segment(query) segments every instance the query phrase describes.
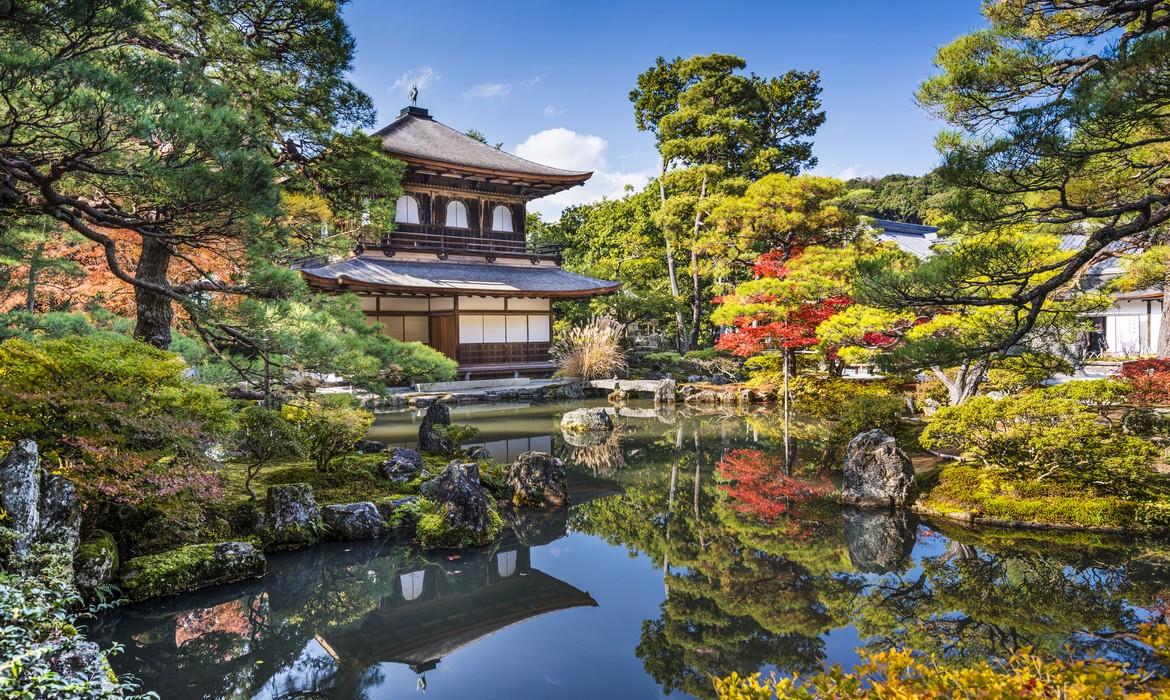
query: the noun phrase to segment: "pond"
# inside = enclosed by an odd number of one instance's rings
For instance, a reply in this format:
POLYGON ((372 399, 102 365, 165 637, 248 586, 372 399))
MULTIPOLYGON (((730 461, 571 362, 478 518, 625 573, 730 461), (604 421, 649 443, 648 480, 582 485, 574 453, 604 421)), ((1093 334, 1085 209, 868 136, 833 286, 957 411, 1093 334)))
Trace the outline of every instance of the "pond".
MULTIPOLYGON (((602 440, 566 442, 557 429, 558 416, 575 405, 455 407, 452 421, 474 425, 497 460, 509 460, 530 449, 553 451, 569 462, 572 506, 567 512, 511 515, 503 541, 484 550, 429 554, 390 540, 329 545, 271 556, 266 578, 116 610, 92 626, 95 640, 125 646, 112 665, 169 698, 392 698, 424 692, 432 698, 598 698, 711 697, 711 673, 814 670, 827 663, 854 664, 861 649, 907 646, 961 660, 1000 655, 1022 645, 1152 663, 1123 633, 1170 608, 1170 555, 1153 543, 1112 540, 1096 536, 969 530, 892 513, 843 510, 808 500, 829 485, 798 460, 785 477, 776 415, 768 412, 657 410, 639 403, 624 410, 621 430, 602 440)), ((406 412, 380 417, 371 436, 395 444, 412 445, 419 415, 406 412)), ((821 448, 801 441, 798 452, 804 459, 821 448)))

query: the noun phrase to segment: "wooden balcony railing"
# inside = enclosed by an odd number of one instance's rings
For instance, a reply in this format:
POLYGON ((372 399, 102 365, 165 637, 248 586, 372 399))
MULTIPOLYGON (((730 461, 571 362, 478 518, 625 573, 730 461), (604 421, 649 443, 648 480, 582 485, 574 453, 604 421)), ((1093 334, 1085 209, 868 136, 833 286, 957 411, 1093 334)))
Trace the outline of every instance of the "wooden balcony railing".
POLYGON ((390 247, 396 249, 415 249, 453 252, 523 254, 536 251, 527 250, 524 233, 511 232, 481 232, 475 230, 434 226, 403 224, 399 223, 393 232, 364 232, 360 239, 363 246, 390 247))

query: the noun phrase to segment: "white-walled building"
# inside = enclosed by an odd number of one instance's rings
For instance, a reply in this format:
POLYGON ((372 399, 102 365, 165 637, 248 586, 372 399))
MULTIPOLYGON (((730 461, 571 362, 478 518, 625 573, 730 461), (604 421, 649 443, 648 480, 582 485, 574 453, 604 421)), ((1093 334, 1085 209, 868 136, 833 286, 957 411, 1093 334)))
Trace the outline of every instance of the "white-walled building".
MULTIPOLYGON (((1155 354, 1160 327, 1163 295, 1160 289, 1145 289, 1114 295, 1112 308, 1089 316, 1096 328, 1088 338, 1087 357, 1130 358, 1155 354)), ((894 243, 904 250, 920 258, 926 258, 933 252, 932 247, 938 239, 938 228, 928 226, 876 219, 875 225, 879 230, 879 239, 894 243)), ((1092 267, 1082 278, 1081 285, 1086 290, 1099 289, 1124 272, 1115 259, 1109 259, 1092 267)), ((1067 235, 1061 246, 1072 251, 1084 245, 1084 236, 1067 235)))

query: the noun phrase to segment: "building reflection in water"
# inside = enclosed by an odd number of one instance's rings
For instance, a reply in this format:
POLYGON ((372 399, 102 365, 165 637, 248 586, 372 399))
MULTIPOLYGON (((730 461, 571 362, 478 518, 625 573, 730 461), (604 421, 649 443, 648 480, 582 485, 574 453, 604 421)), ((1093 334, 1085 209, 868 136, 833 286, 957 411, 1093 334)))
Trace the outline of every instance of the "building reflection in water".
MULTIPOLYGON (((416 672, 418 689, 426 689, 426 674, 451 654, 505 628, 545 614, 598 604, 588 593, 532 566, 532 548, 546 545, 566 535, 567 512, 505 513, 510 527, 502 541, 490 549, 429 555, 402 543, 336 543, 271 557, 269 574, 262 580, 214 589, 203 593, 125 608, 106 618, 97 635, 125 641, 126 650, 114 658, 116 668, 134 673, 146 687, 167 698, 204 697, 354 697, 384 681, 378 670, 382 664, 401 664, 416 672)), ((579 474, 574 476, 580 498, 617 494, 616 486, 579 474)))

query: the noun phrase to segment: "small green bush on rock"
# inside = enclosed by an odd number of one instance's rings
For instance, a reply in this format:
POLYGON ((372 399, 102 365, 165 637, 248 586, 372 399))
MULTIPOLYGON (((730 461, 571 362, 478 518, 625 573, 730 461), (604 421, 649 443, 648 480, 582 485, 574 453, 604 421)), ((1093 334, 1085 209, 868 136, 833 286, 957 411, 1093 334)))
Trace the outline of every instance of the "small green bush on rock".
POLYGON ((348 406, 348 397, 338 397, 296 405, 289 404, 282 407, 281 416, 294 426, 295 432, 305 454, 312 458, 320 471, 329 471, 336 460, 352 450, 357 441, 364 438, 375 418, 371 412, 348 406))

